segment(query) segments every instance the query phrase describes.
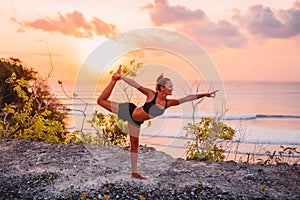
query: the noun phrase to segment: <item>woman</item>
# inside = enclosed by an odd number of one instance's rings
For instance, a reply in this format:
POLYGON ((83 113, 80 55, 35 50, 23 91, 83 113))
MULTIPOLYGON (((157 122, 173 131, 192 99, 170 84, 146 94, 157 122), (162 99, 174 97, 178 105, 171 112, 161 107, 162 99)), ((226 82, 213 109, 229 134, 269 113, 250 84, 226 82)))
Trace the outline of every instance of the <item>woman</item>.
POLYGON ((186 102, 194 100, 205 97, 215 97, 216 93, 218 90, 208 93, 189 95, 179 99, 167 99, 167 95, 172 95, 173 85, 170 79, 160 76, 157 80, 156 88, 156 92, 151 89, 144 87, 133 80, 125 76, 121 75, 121 64, 116 73, 112 76, 112 80, 110 82, 99 97, 97 101, 98 104, 107 110, 118 115, 119 118, 125 121, 128 121, 128 129, 130 137, 130 146, 131 144, 130 152, 132 171, 132 178, 145 179, 147 178, 138 173, 137 168, 138 149, 139 143, 139 139, 140 127, 143 122, 150 119, 163 114, 166 109, 172 106, 176 106, 186 102), (115 85, 119 79, 124 81, 131 86, 137 89, 147 97, 146 103, 142 106, 138 107, 132 103, 119 103, 112 101, 108 100, 115 85))

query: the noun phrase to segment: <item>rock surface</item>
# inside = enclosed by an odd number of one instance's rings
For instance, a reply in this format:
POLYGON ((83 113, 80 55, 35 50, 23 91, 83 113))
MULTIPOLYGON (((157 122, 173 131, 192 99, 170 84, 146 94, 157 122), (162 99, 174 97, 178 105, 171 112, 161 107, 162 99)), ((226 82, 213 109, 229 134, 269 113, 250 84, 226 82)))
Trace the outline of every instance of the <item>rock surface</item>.
POLYGON ((82 144, 55 145, 39 142, 31 142, 23 140, 0 140, 0 199, 79 199, 300 199, 300 165, 292 165, 282 164, 265 166, 231 162, 213 163, 186 161, 182 159, 175 159, 168 155, 148 147, 140 147, 139 160, 139 167, 141 174, 147 176, 149 180, 138 180, 130 178, 130 162, 128 149, 114 147, 92 147, 82 144))

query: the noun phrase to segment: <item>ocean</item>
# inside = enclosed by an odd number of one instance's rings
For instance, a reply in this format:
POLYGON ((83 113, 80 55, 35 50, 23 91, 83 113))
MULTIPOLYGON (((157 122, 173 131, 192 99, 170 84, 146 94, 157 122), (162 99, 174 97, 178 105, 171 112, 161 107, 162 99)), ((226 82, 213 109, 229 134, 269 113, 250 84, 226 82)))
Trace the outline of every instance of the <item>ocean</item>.
MULTIPOLYGON (((226 150, 228 153, 228 159, 240 159, 245 158, 247 154, 259 155, 269 151, 279 150, 279 146, 290 147, 296 147, 299 152, 300 146, 300 83, 242 82, 225 82, 223 91, 226 97, 223 104, 226 105, 226 111, 220 118, 223 122, 236 130, 236 134, 231 145, 226 150)), ((151 120, 151 126, 148 127, 146 122, 142 125, 140 137, 140 144, 145 144, 149 146, 153 146, 157 149, 165 152, 175 157, 184 157, 185 153, 185 145, 189 139, 181 137, 185 134, 183 127, 192 121, 192 115, 197 121, 206 116, 217 116, 213 109, 211 100, 207 98, 202 101, 194 111, 190 103, 171 109, 167 110, 164 115, 151 120)), ((70 113, 70 119, 68 126, 70 131, 77 130, 81 128, 83 117, 83 110, 89 119, 96 110, 107 114, 109 113, 96 104, 96 99, 102 90, 96 90, 87 83, 82 83, 80 89, 76 88, 76 95, 78 99, 71 99, 65 95, 73 96, 74 90, 74 85, 70 84, 64 85, 65 93, 57 86, 55 86, 53 92, 62 103, 75 110, 70 113)), ((122 90, 116 89, 112 95, 113 101, 124 101, 122 90)), ((84 127, 84 131, 89 132, 93 131, 89 124, 85 122, 84 127)), ((178 90, 177 94, 179 97, 185 94, 181 89, 177 89, 174 83, 174 92, 178 90)), ((138 104, 142 105, 144 100, 137 94, 138 104)), ((206 87, 202 90, 201 92, 207 92, 206 87)))

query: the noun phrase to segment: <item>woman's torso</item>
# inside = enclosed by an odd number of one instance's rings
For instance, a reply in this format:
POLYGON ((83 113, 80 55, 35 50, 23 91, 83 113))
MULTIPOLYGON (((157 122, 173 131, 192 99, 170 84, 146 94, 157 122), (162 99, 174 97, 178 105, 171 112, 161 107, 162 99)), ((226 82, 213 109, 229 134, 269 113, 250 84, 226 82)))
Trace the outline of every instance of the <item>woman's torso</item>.
POLYGON ((141 121, 140 122, 148 120, 157 116, 162 115, 167 107, 167 100, 164 96, 164 98, 157 98, 158 94, 159 93, 155 93, 155 95, 151 101, 147 101, 144 105, 136 108, 132 114, 132 118, 137 121, 141 121))

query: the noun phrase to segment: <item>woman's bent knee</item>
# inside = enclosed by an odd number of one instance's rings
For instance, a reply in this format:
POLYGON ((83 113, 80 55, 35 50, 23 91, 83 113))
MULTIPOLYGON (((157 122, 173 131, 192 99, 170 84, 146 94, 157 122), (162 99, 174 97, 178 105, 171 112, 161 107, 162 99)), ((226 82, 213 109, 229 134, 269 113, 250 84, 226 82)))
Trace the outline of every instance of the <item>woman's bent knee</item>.
POLYGON ((118 113, 118 104, 115 102, 107 100, 99 99, 97 101, 98 105, 99 105, 107 110, 116 114, 118 113))
POLYGON ((111 109, 111 102, 110 104, 107 100, 99 99, 97 101, 98 105, 99 105, 104 108, 110 111, 111 109))

